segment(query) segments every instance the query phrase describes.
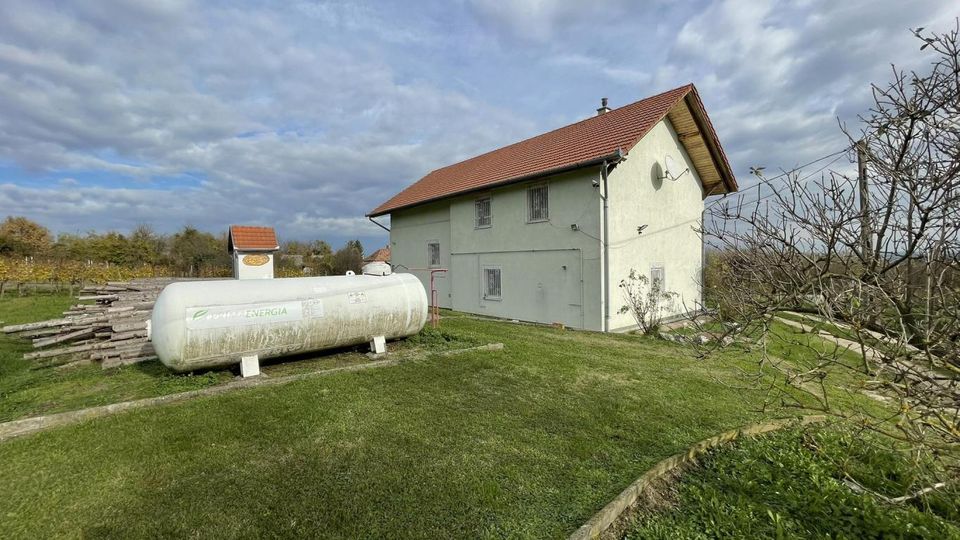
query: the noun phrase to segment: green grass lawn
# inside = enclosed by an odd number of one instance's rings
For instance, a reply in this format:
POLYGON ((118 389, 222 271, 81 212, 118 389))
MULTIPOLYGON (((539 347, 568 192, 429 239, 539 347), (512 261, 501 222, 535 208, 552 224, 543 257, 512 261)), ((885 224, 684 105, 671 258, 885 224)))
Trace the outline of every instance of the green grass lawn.
MULTIPOLYGON (((175 376, 158 363, 148 363, 103 371, 98 364, 58 370, 44 365, 42 361, 23 360, 23 354, 34 350, 28 341, 0 333, 0 422, 19 418, 64 411, 138 398, 199 388, 232 379, 232 374, 227 371, 190 376, 175 376)), ((67 295, 37 293, 23 297, 9 296, 0 301, 0 319, 6 324, 17 324, 60 317, 75 300, 67 295)))
MULTIPOLYGON (((696 361, 682 347, 645 337, 576 332, 454 316, 443 320, 444 333, 427 333, 402 347, 446 348, 449 343, 505 343, 504 351, 473 352, 449 357, 428 353, 413 355, 397 366, 306 380, 283 386, 249 389, 160 408, 135 411, 0 443, 0 537, 98 536, 123 537, 191 536, 452 537, 562 537, 568 535, 650 466, 699 440, 758 419, 763 393, 745 388, 728 364, 750 367, 754 355, 742 349, 724 353, 726 362, 696 361)), ((13 378, 24 377, 21 390, 3 380, 3 402, 26 391, 43 395, 0 407, 9 416, 35 410, 41 402, 48 411, 168 391, 169 377, 160 367, 101 373, 99 367, 60 374, 17 366, 19 350, 8 340, 3 342, 3 364, 13 364, 13 378)), ((877 408, 873 400, 837 388, 837 400, 858 400, 877 408)), ((16 310, 0 302, 8 324, 16 310)), ((322 355, 305 364, 332 361, 322 355)), ((46 308, 59 313, 63 303, 46 308)))
MULTIPOLYGON (((235 369, 220 369, 191 374, 175 374, 156 361, 104 370, 97 364, 56 369, 49 360, 23 360, 23 354, 34 350, 28 341, 0 333, 0 422, 27 417, 54 413, 142 398, 193 390, 225 383, 236 379, 235 369)), ((60 317, 75 299, 65 295, 35 294, 21 297, 9 296, 0 301, 0 320, 9 325, 60 317)), ((262 371, 269 376, 282 376, 368 362, 368 358, 363 353, 344 351, 339 353, 299 357, 295 362, 267 361, 262 366, 262 371)), ((402 343, 391 348, 412 349, 420 343, 402 343)), ((474 343, 455 341, 451 346, 469 346, 474 343)), ((64 357, 52 360, 62 364, 71 359, 64 357)))
POLYGON ((835 425, 794 429, 758 438, 739 441, 732 446, 719 449, 704 459, 700 466, 684 473, 674 490, 660 490, 659 499, 665 509, 640 515, 625 536, 630 540, 653 539, 744 538, 960 538, 960 512, 957 507, 960 489, 954 484, 907 503, 891 504, 872 494, 856 492, 843 482, 851 479, 873 492, 891 498, 912 494, 932 483, 915 477, 908 460, 891 450, 889 442, 851 428, 835 425))

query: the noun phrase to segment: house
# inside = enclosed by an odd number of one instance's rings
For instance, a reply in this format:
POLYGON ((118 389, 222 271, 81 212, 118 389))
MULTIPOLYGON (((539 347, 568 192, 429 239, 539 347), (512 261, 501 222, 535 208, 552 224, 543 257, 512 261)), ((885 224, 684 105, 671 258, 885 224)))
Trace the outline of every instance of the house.
POLYGON ((228 234, 228 251, 232 254, 234 263, 234 278, 239 279, 272 279, 274 275, 274 253, 279 250, 279 246, 274 229, 269 227, 231 225, 228 234))
POLYGON ((376 262, 384 262, 389 263, 391 259, 391 250, 389 246, 386 246, 375 251, 363 260, 365 263, 376 262))
POLYGON ((705 198, 737 191, 737 182, 695 87, 689 84, 616 109, 609 108, 605 99, 593 117, 431 172, 370 212, 368 218, 390 215, 390 243, 393 266, 416 273, 428 289, 431 269, 446 269, 435 276, 439 305, 458 311, 604 331, 620 331, 636 327, 630 313, 619 313, 625 303, 618 285, 634 269, 678 296, 664 316, 676 315, 700 303, 702 293, 703 241, 695 229, 703 214, 705 198))

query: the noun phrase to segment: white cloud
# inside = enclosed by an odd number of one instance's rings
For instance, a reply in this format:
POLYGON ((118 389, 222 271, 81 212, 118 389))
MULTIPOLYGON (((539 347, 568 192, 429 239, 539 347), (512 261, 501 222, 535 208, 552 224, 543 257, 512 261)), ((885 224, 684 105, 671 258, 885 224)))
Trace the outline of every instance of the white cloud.
POLYGON ((735 167, 742 175, 749 166, 790 167, 842 148, 846 141, 838 126, 838 119, 855 123, 857 114, 866 112, 870 98, 869 83, 887 80, 890 62, 917 64, 916 43, 906 28, 925 24, 940 6, 931 0, 908 3, 879 3, 866 1, 836 2, 816 0, 802 4, 768 1, 720 0, 684 23, 669 53, 667 62, 655 75, 659 86, 667 87, 690 80, 696 83, 735 167))
POLYGON ((655 1, 641 5, 623 0, 574 1, 558 0, 427 2, 411 9, 409 3, 301 2, 276 4, 138 0, 79 2, 8 0, 0 4, 0 190, 0 213, 28 214, 58 231, 116 228, 124 231, 143 221, 168 231, 186 223, 216 231, 256 210, 257 222, 275 224, 286 237, 384 235, 362 215, 430 170, 591 114, 599 96, 609 96, 614 107, 690 81, 696 83, 738 174, 753 165, 791 166, 835 149, 840 140, 835 117, 852 119, 867 106, 868 82, 886 80, 888 62, 920 64, 924 60, 905 28, 943 19, 950 9, 932 0, 909 3, 716 1, 700 6, 655 1))
MULTIPOLYGON (((123 2, 107 7, 24 2, 0 7, 0 161, 45 175, 69 174, 77 182, 44 189, 4 184, 0 212, 31 213, 56 230, 93 227, 127 229, 145 220, 165 230, 189 223, 218 229, 252 205, 283 230, 312 233, 307 221, 326 233, 339 223, 341 235, 375 232, 361 215, 430 169, 486 149, 530 127, 526 120, 425 80, 399 80, 394 68, 367 47, 345 47, 335 39, 306 40, 288 11, 173 3, 123 2), (199 184, 177 194, 164 188, 167 181, 179 186, 184 174, 200 178, 199 184), (59 30, 50 40, 36 40, 35 29, 43 21, 59 30), (104 174, 103 185, 90 186, 90 175, 104 174)), ((368 12, 344 5, 334 21, 320 21, 350 33, 367 23, 368 12)))
POLYGON ((645 71, 625 66, 621 63, 603 58, 577 53, 563 53, 547 60, 547 63, 566 69, 601 75, 613 81, 621 84, 638 86, 648 84, 651 80, 651 74, 645 71))
MULTIPOLYGON (((470 4, 483 21, 496 31, 503 32, 514 39, 543 42, 558 37, 563 38, 562 33, 570 32, 572 28, 587 27, 616 20, 618 16, 628 10, 650 10, 650 5, 640 6, 625 0, 597 0, 590 2, 578 0, 521 0, 505 2, 498 0, 470 0, 470 4)), ((601 33, 604 28, 594 26, 594 32, 601 33)))

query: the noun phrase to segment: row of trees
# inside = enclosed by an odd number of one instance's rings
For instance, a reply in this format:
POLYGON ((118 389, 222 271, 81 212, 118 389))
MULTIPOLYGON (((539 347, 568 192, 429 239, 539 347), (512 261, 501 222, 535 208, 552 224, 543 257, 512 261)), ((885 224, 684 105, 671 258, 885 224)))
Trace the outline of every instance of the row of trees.
MULTIPOLYGON (((55 237, 43 226, 24 217, 8 216, 0 225, 0 257, 6 260, 3 281, 46 281, 41 276, 50 274, 59 275, 64 272, 82 272, 84 276, 102 273, 98 268, 120 267, 151 275, 166 275, 190 277, 213 276, 228 276, 232 274, 232 261, 227 249, 227 233, 216 235, 188 226, 171 235, 159 234, 143 224, 127 234, 116 232, 78 234, 60 234, 55 237)), ((276 260, 278 274, 287 276, 308 274, 315 275, 343 274, 349 269, 359 273, 363 258, 363 247, 359 240, 348 241, 341 249, 334 251, 326 241, 319 240, 312 242, 291 241, 283 244, 276 260)))

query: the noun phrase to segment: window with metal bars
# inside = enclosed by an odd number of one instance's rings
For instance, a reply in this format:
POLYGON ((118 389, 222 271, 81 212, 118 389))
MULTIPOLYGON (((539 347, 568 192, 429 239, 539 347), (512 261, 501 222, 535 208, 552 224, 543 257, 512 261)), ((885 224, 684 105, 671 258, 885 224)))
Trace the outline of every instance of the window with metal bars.
POLYGON ((650 285, 652 290, 656 286, 660 292, 665 292, 665 272, 663 266, 652 266, 650 273, 650 285))
POLYGON ((485 267, 483 270, 483 277, 484 281, 483 286, 484 293, 483 297, 487 300, 497 300, 501 299, 502 290, 501 287, 501 269, 498 267, 485 267))
POLYGON ((441 263, 440 260, 440 243, 436 241, 432 241, 427 244, 428 250, 428 262, 430 267, 439 267, 441 263))
POLYGON ((549 218, 548 185, 539 185, 528 188, 527 193, 527 207, 528 211, 527 222, 536 222, 547 221, 549 218))
POLYGON ((491 197, 486 197, 475 200, 475 228, 486 228, 492 226, 491 203, 491 197))

